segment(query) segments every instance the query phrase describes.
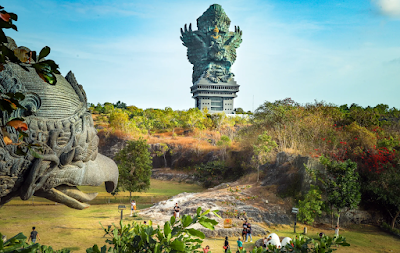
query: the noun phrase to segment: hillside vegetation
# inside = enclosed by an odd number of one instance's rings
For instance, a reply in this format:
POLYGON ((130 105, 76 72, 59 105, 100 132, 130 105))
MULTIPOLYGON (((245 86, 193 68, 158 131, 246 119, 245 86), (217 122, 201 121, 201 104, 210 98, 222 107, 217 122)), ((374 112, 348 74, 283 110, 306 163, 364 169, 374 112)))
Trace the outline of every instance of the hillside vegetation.
POLYGON ((208 185, 216 184, 233 175, 237 177, 256 170, 260 165, 273 160, 278 151, 318 158, 322 156, 333 162, 343 162, 349 159, 357 165, 356 171, 359 175, 358 180, 361 186, 362 205, 381 209, 387 216, 393 229, 396 225, 396 220, 400 213, 399 153, 400 145, 399 110, 383 104, 372 107, 362 107, 355 104, 338 106, 322 102, 316 102, 308 104, 299 104, 289 98, 272 102, 265 101, 254 113, 229 117, 223 114, 213 114, 195 109, 184 111, 175 111, 170 108, 160 109, 142 109, 119 102, 116 104, 92 105, 90 109, 94 115, 96 125, 104 133, 120 135, 125 138, 137 138, 141 136, 147 139, 149 143, 166 143, 169 148, 165 151, 172 153, 177 145, 186 146, 199 152, 205 151, 213 151, 217 158, 212 161, 199 164, 193 167, 208 185))

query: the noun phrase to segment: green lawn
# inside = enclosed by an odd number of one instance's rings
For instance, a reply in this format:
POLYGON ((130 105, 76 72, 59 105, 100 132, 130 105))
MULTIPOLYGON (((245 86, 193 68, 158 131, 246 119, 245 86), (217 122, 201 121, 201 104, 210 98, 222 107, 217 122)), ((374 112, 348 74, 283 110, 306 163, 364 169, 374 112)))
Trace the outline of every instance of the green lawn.
MULTIPOLYGON (((42 198, 35 197, 27 201, 23 201, 19 199, 14 199, 0 209, 0 232, 9 238, 21 232, 28 236, 32 226, 36 226, 41 238, 40 244, 49 245, 56 249, 68 247, 75 252, 86 252, 86 249, 96 244, 101 245, 105 244, 104 232, 99 222, 105 226, 113 224, 119 224, 120 214, 118 207, 119 204, 125 204, 127 208, 123 214, 125 223, 135 220, 142 222, 140 217, 136 218, 130 217, 129 192, 120 192, 115 198, 110 194, 105 192, 104 185, 96 187, 79 187, 85 192, 99 192, 98 197, 90 203, 90 207, 83 210, 74 210, 63 205, 52 202, 42 198)), ((157 180, 151 180, 151 187, 148 192, 138 193, 131 193, 137 202, 138 210, 151 206, 151 203, 163 200, 183 192, 199 192, 205 190, 199 185, 174 182, 169 182, 157 180)))

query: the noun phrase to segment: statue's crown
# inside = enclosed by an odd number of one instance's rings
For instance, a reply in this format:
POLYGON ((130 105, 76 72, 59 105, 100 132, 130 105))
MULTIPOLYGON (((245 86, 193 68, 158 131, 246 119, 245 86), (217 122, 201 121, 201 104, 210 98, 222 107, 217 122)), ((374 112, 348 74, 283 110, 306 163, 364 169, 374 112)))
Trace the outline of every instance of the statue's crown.
POLYGON ((197 24, 198 30, 200 30, 206 33, 213 31, 215 32, 216 30, 221 31, 227 33, 229 32, 229 27, 231 22, 229 18, 224 11, 221 6, 217 4, 212 4, 197 20, 197 24))

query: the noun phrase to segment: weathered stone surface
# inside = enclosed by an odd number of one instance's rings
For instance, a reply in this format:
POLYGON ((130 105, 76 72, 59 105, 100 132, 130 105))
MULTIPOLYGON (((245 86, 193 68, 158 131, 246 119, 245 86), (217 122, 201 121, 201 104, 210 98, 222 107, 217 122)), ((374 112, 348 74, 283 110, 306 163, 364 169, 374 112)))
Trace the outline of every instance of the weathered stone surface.
POLYGON ((152 172, 151 178, 166 181, 175 181, 180 182, 191 183, 200 184, 196 179, 196 178, 193 174, 181 173, 175 171, 173 172, 168 172, 171 170, 167 169, 153 169, 152 172))
MULTIPOLYGON (((19 92, 24 94, 25 98, 21 103, 26 109, 19 109, 9 116, 6 112, 1 112, 1 119, 0 126, 4 126, 10 117, 24 117, 28 125, 27 136, 22 140, 26 143, 40 145, 41 149, 35 149, 40 157, 34 155, 29 151, 24 155, 18 152, 15 145, 6 145, 3 140, 3 133, 1 133, 0 144, 0 207, 15 197, 26 200, 33 196, 38 196, 62 203, 72 208, 81 209, 89 206, 85 203, 96 196, 82 193, 75 187, 81 185, 99 185, 105 182, 107 191, 111 192, 116 187, 118 179, 118 168, 112 160, 98 153, 98 139, 91 115, 88 111, 86 95, 82 86, 78 84, 72 72, 68 73, 67 79, 57 74, 57 85, 50 85, 42 80, 33 68, 27 64, 28 71, 13 63, 6 63, 0 74, 0 89, 3 94, 9 92, 19 92)), ((7 131, 13 141, 18 142, 17 132, 12 127, 7 127, 7 131)), ((10 40, 9 45, 16 47, 16 43, 10 40)))
POLYGON ((255 247, 263 247, 264 242, 262 241, 265 239, 262 238, 260 239, 258 239, 255 243, 255 247))
POLYGON ((269 164, 263 165, 260 169, 265 171, 267 176, 263 179, 262 184, 263 186, 272 185, 276 185, 278 186, 277 190, 280 195, 285 196, 292 196, 296 192, 300 192, 305 193, 309 190, 311 179, 306 171, 305 166, 309 168, 320 170, 322 171, 323 166, 317 160, 306 156, 294 155, 283 152, 277 154, 276 161, 274 164, 269 164))
MULTIPOLYGON (((222 218, 215 217, 213 213, 209 213, 208 216, 220 222, 215 231, 204 231, 207 236, 237 236, 241 234, 241 224, 243 217, 237 217, 233 218, 224 213, 232 208, 232 206, 241 213, 246 212, 246 217, 252 224, 254 235, 265 235, 266 233, 263 228, 253 223, 284 224, 290 224, 290 217, 286 214, 286 210, 284 210, 277 205, 269 204, 267 209, 261 209, 247 204, 235 198, 235 196, 228 194, 226 189, 222 189, 218 190, 214 189, 199 193, 183 193, 173 197, 168 200, 160 202, 149 208, 142 210, 141 214, 155 221, 166 222, 173 214, 173 207, 177 202, 181 209, 180 215, 189 214, 194 216, 198 207, 202 207, 203 210, 219 210, 219 214, 222 218), (227 229, 223 228, 223 218, 232 218, 237 224, 241 223, 235 227, 227 229), (225 203, 231 203, 228 205, 225 203)), ((202 228, 200 226, 195 228, 202 228)))

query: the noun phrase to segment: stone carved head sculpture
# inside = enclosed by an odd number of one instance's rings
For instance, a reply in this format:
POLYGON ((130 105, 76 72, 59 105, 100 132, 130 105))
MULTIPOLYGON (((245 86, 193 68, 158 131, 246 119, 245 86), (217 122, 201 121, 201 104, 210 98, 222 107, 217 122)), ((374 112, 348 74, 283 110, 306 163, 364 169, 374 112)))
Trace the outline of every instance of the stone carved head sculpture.
MULTIPOLYGON (((20 103, 27 109, 19 109, 8 116, 6 112, 1 112, 1 120, 0 125, 4 126, 10 117, 23 117, 28 125, 27 136, 22 140, 29 144, 39 144, 40 148, 36 150, 39 154, 35 156, 27 150, 26 154, 18 153, 16 145, 6 145, 1 135, 0 142, 0 207, 15 197, 26 200, 33 196, 43 197, 56 202, 62 203, 72 208, 81 209, 88 207, 87 202, 95 198, 97 194, 86 194, 80 191, 76 186, 85 185, 97 186, 105 182, 106 192, 112 192, 116 187, 118 180, 118 168, 112 160, 98 153, 98 139, 91 115, 88 110, 86 96, 82 86, 78 84, 73 74, 69 72, 65 78, 57 74, 57 84, 53 86, 44 82, 33 69, 28 67, 29 72, 12 63, 8 63, 0 73, 0 89, 2 93, 14 92, 22 92, 26 98, 20 103)), ((17 132, 12 127, 7 127, 7 131, 10 135, 13 142, 18 142, 17 132)), ((12 51, 17 47, 14 41, 9 40, 8 46, 12 51)))

